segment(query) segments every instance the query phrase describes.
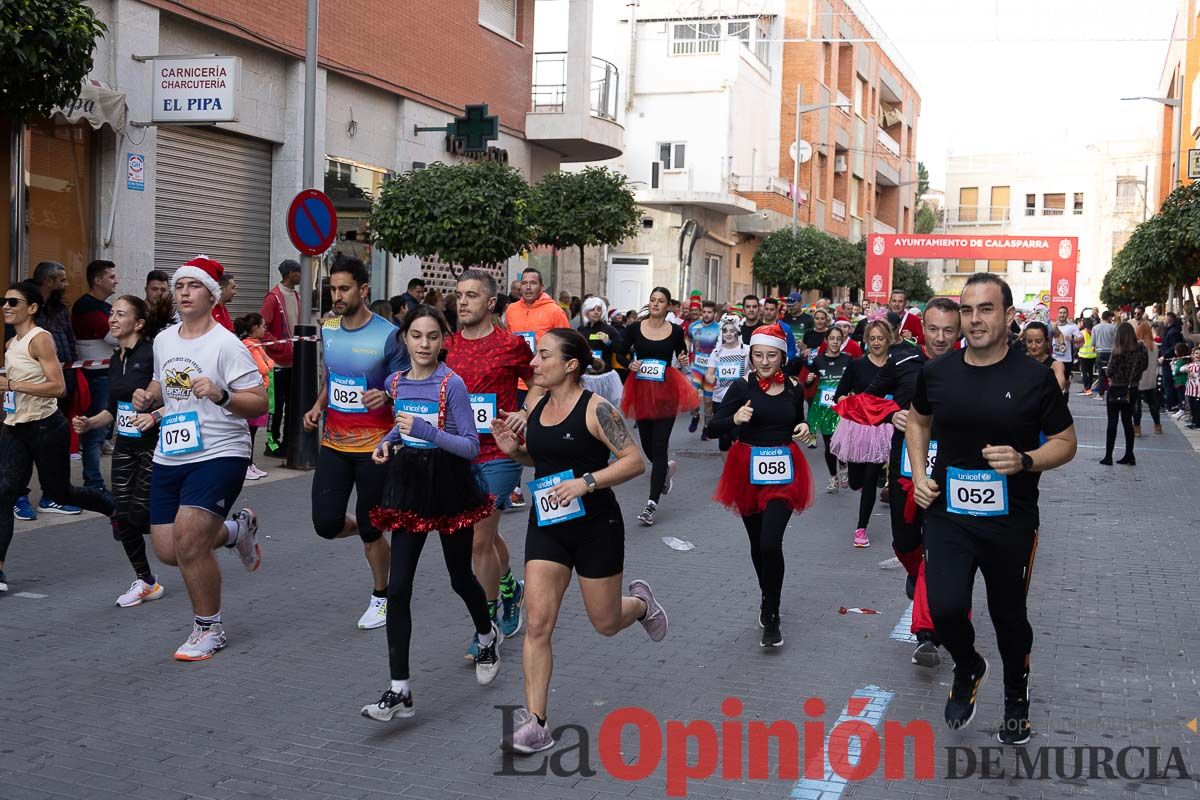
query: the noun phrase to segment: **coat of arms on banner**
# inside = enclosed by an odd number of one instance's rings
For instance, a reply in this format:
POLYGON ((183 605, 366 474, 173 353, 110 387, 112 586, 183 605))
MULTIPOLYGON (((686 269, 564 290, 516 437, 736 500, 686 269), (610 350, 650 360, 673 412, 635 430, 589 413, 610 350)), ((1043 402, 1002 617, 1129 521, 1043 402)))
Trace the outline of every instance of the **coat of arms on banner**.
POLYGON ((1065 239, 1060 241, 1058 251, 1060 259, 1067 259, 1071 257, 1072 251, 1072 245, 1070 240, 1065 239))
POLYGON ((874 255, 878 256, 883 254, 885 250, 885 243, 883 237, 875 237, 872 246, 872 251, 874 255))
POLYGON ((879 274, 872 275, 871 290, 874 293, 882 292, 883 288, 883 277, 879 274))

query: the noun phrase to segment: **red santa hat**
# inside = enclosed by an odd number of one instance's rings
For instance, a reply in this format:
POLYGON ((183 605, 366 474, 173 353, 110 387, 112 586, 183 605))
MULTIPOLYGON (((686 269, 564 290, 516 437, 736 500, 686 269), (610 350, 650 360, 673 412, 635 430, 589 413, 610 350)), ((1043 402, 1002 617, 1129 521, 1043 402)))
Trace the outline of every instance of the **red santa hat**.
POLYGON ((172 281, 173 285, 183 278, 192 278, 203 284, 213 296, 214 303, 218 302, 221 296, 220 281, 224 271, 220 263, 206 256, 201 254, 180 267, 175 271, 172 281))
POLYGON ((787 340, 786 335, 778 323, 771 323, 773 324, 761 326, 755 329, 750 340, 750 346, 763 345, 776 348, 782 351, 786 354, 787 350, 787 340))

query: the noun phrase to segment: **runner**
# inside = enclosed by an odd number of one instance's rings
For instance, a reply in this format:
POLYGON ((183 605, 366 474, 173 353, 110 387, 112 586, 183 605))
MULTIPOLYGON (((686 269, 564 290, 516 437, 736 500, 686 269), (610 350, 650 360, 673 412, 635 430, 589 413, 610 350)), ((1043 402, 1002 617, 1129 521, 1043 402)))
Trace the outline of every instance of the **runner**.
MULTIPOLYGON (((524 339, 495 325, 492 317, 499 288, 494 278, 484 270, 467 269, 458 278, 456 290, 459 330, 447 342, 446 366, 463 380, 470 395, 475 428, 479 438, 479 452, 475 461, 490 493, 497 501, 492 513, 474 524, 472 556, 473 567, 505 639, 516 635, 521 628, 524 615, 524 587, 512 574, 508 544, 499 532, 501 503, 509 497, 521 479, 522 466, 502 453, 491 434, 491 421, 503 415, 522 433, 526 414, 517 409, 517 380, 530 380, 532 354, 524 339)), ((478 653, 478 639, 475 635, 466 654, 473 661, 478 653)))
POLYGON ((594 358, 583 377, 584 387, 619 407, 623 384, 615 369, 613 355, 622 339, 622 333, 608 322, 608 308, 600 297, 590 297, 582 303, 583 321, 579 329, 588 341, 594 358))
MULTIPOLYGON (((526 600, 528 623, 522 658, 526 707, 515 712, 516 729, 505 735, 501 748, 520 754, 532 754, 555 746, 546 722, 548 695, 553 662, 552 637, 564 595, 575 571, 589 619, 597 632, 608 637, 640 621, 652 641, 662 641, 668 630, 668 617, 645 580, 631 581, 628 596, 621 595, 624 566, 624 523, 613 488, 642 474, 645 465, 616 408, 581 387, 580 378, 591 353, 587 342, 576 330, 552 330, 540 341, 533 363, 533 382, 546 393, 530 411, 525 446, 509 428, 495 421, 492 431, 500 448, 510 457, 535 468, 535 478, 529 485, 533 502, 526 535, 526 600)), ((666 302, 657 289, 651 300, 657 315, 665 314, 666 302)))
MULTIPOLYGON (((747 374, 749 367, 750 346, 742 342, 740 331, 740 318, 734 314, 727 314, 720 320, 721 340, 711 355, 705 379, 708 384, 713 386, 714 418, 724 400, 729 386, 747 374)), ((732 436, 728 434, 718 435, 720 452, 727 452, 732 445, 732 436)), ((714 434, 706 428, 706 436, 710 437, 714 434)))
POLYGON ((1073 421, 1057 382, 1048 370, 1008 348, 1007 329, 1014 316, 1011 288, 995 274, 977 272, 968 279, 961 296, 961 318, 967 330, 967 347, 931 361, 922 368, 907 418, 906 442, 913 464, 926 463, 932 429, 939 443, 932 479, 914 469, 914 494, 917 505, 928 510, 925 522, 928 598, 937 634, 955 662, 954 678, 943 715, 952 730, 969 724, 974 717, 978 691, 988 672, 988 663, 975 649, 975 632, 969 617, 975 571, 982 571, 987 587, 988 604, 1003 665, 1005 706, 1003 724, 997 736, 1001 743, 1020 744, 1030 739, 1028 679, 1033 632, 1028 620, 1026 602, 1037 541, 1040 473, 1071 461, 1077 448, 1073 421), (1048 440, 1039 446, 1042 433, 1048 440))
MULTIPOLYGON (((687 330, 688 339, 691 344, 691 378, 697 392, 699 405, 694 412, 688 429, 689 433, 694 433, 699 426, 702 409, 706 421, 713 419, 713 393, 710 385, 704 382, 711 354, 720 339, 720 326, 716 319, 716 302, 709 300, 701 303, 701 318, 690 325, 687 330)), ((709 437, 702 431, 701 440, 706 441, 709 437)))
MULTIPOLYGON (((1094 345, 1093 334, 1094 322, 1092 318, 1088 317, 1083 320, 1081 334, 1081 345, 1078 353, 1081 372, 1082 389, 1078 394, 1091 397, 1094 380, 1097 355, 1094 345)), ((1151 359, 1153 363, 1155 353, 1152 353, 1151 359)))
POLYGON ((742 312, 744 316, 744 320, 741 325, 741 334, 744 346, 749 347, 753 332, 761 325, 761 315, 762 307, 759 299, 756 295, 750 294, 744 297, 742 303, 742 312))
POLYGON ((171 324, 175 312, 168 293, 151 306, 139 297, 128 295, 118 298, 113 304, 108 329, 120 346, 111 354, 108 370, 108 407, 92 417, 76 417, 72 422, 78 434, 116 424, 116 437, 111 468, 112 497, 116 507, 113 519, 113 536, 122 546, 135 572, 135 578, 128 590, 116 599, 116 606, 127 608, 160 598, 165 590, 152 571, 147 558, 146 537, 150 534, 149 511, 152 464, 158 433, 157 423, 150 415, 137 413, 131 404, 134 392, 149 385, 154 376, 153 338, 171 324))
POLYGON ((910 340, 919 345, 923 344, 922 338, 923 334, 922 325, 918 315, 907 309, 907 291, 897 288, 892 290, 889 300, 889 310, 901 317, 896 329, 899 338, 910 340))
POLYGON ((1072 368, 1079 346, 1083 344, 1083 337, 1078 325, 1071 321, 1067 306, 1060 306, 1057 311, 1057 319, 1051 327, 1051 332, 1053 336, 1051 351, 1054 359, 1063 365, 1064 376, 1060 376, 1060 383, 1064 388, 1064 392, 1068 394, 1068 400, 1072 368))
POLYGON ((0 377, 0 391, 3 397, 4 423, 0 428, 0 508, 5 512, 0 514, 0 591, 7 591, 8 585, 4 570, 6 554, 13 537, 14 516, 8 511, 23 493, 36 465, 44 497, 53 497, 58 502, 109 515, 115 511, 112 502, 99 491, 70 485, 69 434, 67 420, 58 409, 57 399, 65 393, 66 384, 53 339, 49 332, 35 325, 35 320, 44 302, 40 287, 31 281, 18 283, 6 291, 3 308, 4 322, 13 327, 14 335, 5 345, 5 374, 0 377))
MULTIPOLYGON (((911 631, 916 637, 918 644, 912 656, 912 663, 935 668, 941 660, 927 599, 921 510, 909 501, 912 490, 912 466, 904 440, 908 412, 918 377, 925 363, 955 349, 960 337, 960 320, 958 303, 948 298, 934 298, 928 302, 922 316, 924 347, 919 349, 906 341, 895 344, 889 350, 888 360, 868 389, 868 393, 877 396, 891 395, 900 408, 889 419, 895 431, 892 438, 888 470, 890 478, 888 484, 893 550, 906 571, 905 593, 913 603, 911 631)), ((928 475, 936 458, 936 442, 931 442, 926 470, 928 475)))
POLYGON ((154 340, 154 379, 146 388, 133 391, 132 406, 151 415, 161 426, 151 478, 150 519, 152 542, 158 560, 181 569, 194 612, 193 632, 173 656, 179 661, 207 660, 228 643, 221 616, 221 574, 212 551, 222 547, 235 548, 246 571, 255 572, 261 564, 257 516, 245 507, 226 522, 225 518, 242 489, 250 454, 250 438, 246 419, 261 416, 267 409, 266 393, 253 358, 235 336, 213 320, 212 310, 219 297, 223 267, 202 254, 176 270, 174 275, 175 303, 182 322, 161 332, 154 340))
POLYGON ((648 304, 649 316, 628 326, 619 357, 624 358, 633 353, 629 375, 625 384, 621 408, 625 416, 635 420, 644 453, 651 462, 649 499, 638 519, 644 526, 653 526, 660 495, 669 494, 677 464, 668 458, 671 430, 680 411, 689 411, 697 407, 699 401, 696 391, 679 370, 672 368, 672 359, 677 357, 683 370, 689 369, 685 337, 682 329, 665 318, 671 297, 667 289, 657 286, 651 293, 648 304))
MULTIPOLYGON (((569 327, 569 320, 561 307, 544 290, 544 282, 540 271, 528 266, 521 272, 521 302, 510 303, 505 312, 505 323, 509 331, 523 338, 531 351, 535 351, 537 341, 549 330, 562 327, 569 327)), ((526 504, 519 481, 517 486, 506 504, 513 509, 524 508, 526 504)), ((522 407, 526 407, 526 394, 528 387, 523 379, 518 384, 517 402, 522 407)))
POLYGON ((1039 363, 1051 369, 1059 385, 1065 392, 1069 387, 1069 366, 1056 356, 1051 354, 1048 342, 1051 334, 1047 325, 1040 321, 1034 320, 1027 324, 1021 334, 1021 340, 1025 346, 1026 354, 1039 363))
POLYGON ((361 708, 361 715, 380 721, 412 717, 415 713, 410 683, 409 653, 412 634, 411 592, 419 559, 429 533, 437 530, 453 591, 465 602, 478 635, 478 654, 475 659, 476 680, 481 686, 494 682, 500 667, 499 647, 504 637, 492 617, 483 588, 471 570, 472 526, 492 514, 495 502, 473 462, 479 453, 479 439, 469 394, 463 380, 437 359, 449 328, 439 309, 422 304, 407 313, 400 331, 412 363, 411 369, 388 376, 386 384, 395 402, 395 426, 379 444, 373 457, 377 464, 390 464, 381 505, 371 512, 373 526, 392 531, 391 564, 388 593, 387 635, 391 684, 378 701, 361 708))
POLYGON ((787 347, 786 335, 780 325, 762 326, 752 337, 751 360, 754 374, 733 383, 726 395, 720 414, 710 425, 717 434, 735 433, 737 441, 728 453, 713 499, 741 516, 749 539, 751 556, 761 591, 759 625, 763 628, 760 647, 778 647, 784 642, 780 628, 780 605, 785 569, 782 538, 793 514, 806 510, 813 502, 813 481, 807 463, 795 440, 807 440, 811 434, 805 420, 803 388, 782 373, 787 347))
MULTIPOLYGON (((890 452, 891 429, 878 421, 846 416, 839 406, 839 415, 843 417, 830 442, 830 452, 840 460, 846 462, 849 488, 861 492, 857 524, 852 546, 859 548, 870 547, 870 541, 867 529, 878 492, 879 482, 890 452)), ((876 318, 867 324, 864 334, 868 347, 867 355, 852 362, 843 374, 834 395, 835 405, 849 396, 864 394, 888 360, 888 348, 896 342, 894 331, 886 319, 876 318)))
MULTIPOLYGON (((824 352, 817 353, 817 346, 810 347, 810 352, 816 353, 806 379, 809 387, 815 387, 816 391, 807 416, 807 422, 813 434, 820 433, 824 444, 824 457, 829 476, 826 492, 836 494, 840 488, 848 488, 849 484, 846 464, 833 455, 830 449, 832 437, 841 419, 833 409, 835 395, 842 378, 854 359, 841 350, 847 336, 843 328, 835 327, 827 329, 824 341, 824 352)), ((819 309, 814 318, 819 319, 822 314, 827 318, 827 313, 819 309)))
POLYGON ((329 540, 359 536, 372 575, 373 589, 367 607, 356 624, 360 630, 383 628, 387 620, 387 589, 391 555, 388 541, 370 519, 370 511, 381 503, 387 471, 371 459, 376 447, 392 427, 392 416, 385 388, 386 376, 408 368, 408 359, 390 321, 370 311, 366 303, 370 295, 370 271, 359 259, 343 258, 331 265, 329 281, 334 316, 322 324, 323 367, 320 391, 313 406, 303 416, 305 430, 316 430, 324 416, 321 444, 317 457, 312 496, 312 520, 317 536, 329 540), (356 495, 355 515, 346 514, 351 491, 356 495))

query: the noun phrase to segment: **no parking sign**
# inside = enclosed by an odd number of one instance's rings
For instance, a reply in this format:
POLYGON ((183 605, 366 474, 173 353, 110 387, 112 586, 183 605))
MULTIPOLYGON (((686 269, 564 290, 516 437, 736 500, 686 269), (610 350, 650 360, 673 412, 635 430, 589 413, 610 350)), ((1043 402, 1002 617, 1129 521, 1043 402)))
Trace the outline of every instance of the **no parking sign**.
POLYGON ((337 217, 332 202, 326 194, 317 189, 306 189, 297 194, 290 205, 287 216, 287 226, 290 239, 299 252, 305 255, 314 256, 322 254, 332 245, 337 233, 337 217))

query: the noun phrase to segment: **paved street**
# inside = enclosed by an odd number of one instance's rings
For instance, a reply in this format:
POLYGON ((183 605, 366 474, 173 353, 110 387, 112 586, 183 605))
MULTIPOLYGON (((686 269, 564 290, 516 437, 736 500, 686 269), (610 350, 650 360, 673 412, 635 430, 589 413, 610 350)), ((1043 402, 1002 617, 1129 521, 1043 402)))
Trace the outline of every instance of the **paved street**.
MULTIPOLYGON (((501 713, 492 706, 521 703, 520 637, 502 647, 502 675, 491 687, 479 687, 462 656, 471 625, 448 585, 436 544, 427 548, 416 585, 413 688, 418 717, 384 726, 358 716, 358 707, 377 698, 387 680, 384 631, 360 632, 353 626, 368 598, 367 572, 358 542, 318 540, 309 524, 310 475, 247 488, 242 496, 262 520, 264 563, 259 575, 247 576, 226 553, 224 615, 231 645, 209 663, 181 664, 170 657, 190 629, 190 609, 177 571, 160 570, 168 595, 158 602, 122 611, 111 604, 133 577, 105 522, 94 518, 41 528, 19 525, 9 560, 10 594, 0 597, 0 798, 282 798, 385 798, 530 797, 574 799, 665 796, 665 762, 641 783, 615 780, 600 765, 598 737, 603 716, 622 706, 642 706, 661 719, 722 721, 720 702, 731 695, 745 702, 743 720, 811 722, 802 705, 810 696, 824 699, 826 733, 856 694, 871 701, 850 704, 849 716, 878 721, 932 720, 937 746, 936 780, 887 780, 881 769, 863 782, 723 779, 718 775, 688 784, 689 796, 741 798, 1092 797, 1197 797, 1196 780, 1131 780, 947 778, 945 747, 989 747, 1002 712, 999 664, 980 580, 975 598, 981 650, 997 669, 983 688, 977 722, 966 732, 950 733, 939 722, 951 669, 922 670, 908 663, 913 644, 890 637, 907 608, 901 571, 879 567, 891 554, 885 507, 877 507, 869 550, 851 548, 856 494, 819 495, 815 509, 794 520, 785 542, 788 564, 783 613, 784 647, 771 653, 758 648, 757 591, 740 522, 708 500, 721 464, 714 445, 687 434, 681 419, 673 444, 682 469, 651 530, 632 522, 645 497, 646 477, 619 491, 628 525, 626 576, 648 578, 671 615, 670 636, 654 645, 637 626, 607 640, 591 631, 575 588, 569 592, 557 633, 550 725, 579 724, 589 733, 593 777, 500 776, 501 713), (683 553, 663 545, 665 535, 691 541, 696 549, 683 553), (839 614, 839 606, 875 609, 878 615, 839 614)), ((1200 636, 1197 632, 1196 574, 1200 559, 1194 499, 1200 460, 1175 423, 1138 441, 1137 468, 1101 468, 1102 405, 1072 397, 1082 445, 1075 463, 1043 480, 1043 530, 1032 581, 1034 747, 1161 747, 1160 769, 1176 746, 1189 772, 1200 770, 1200 737, 1184 726, 1200 713, 1200 636)), ((525 517, 510 513, 501 527, 520 565, 525 517)), ((632 760, 636 737, 626 728, 623 759, 632 760)), ((809 461, 824 486, 816 450, 809 461)))

